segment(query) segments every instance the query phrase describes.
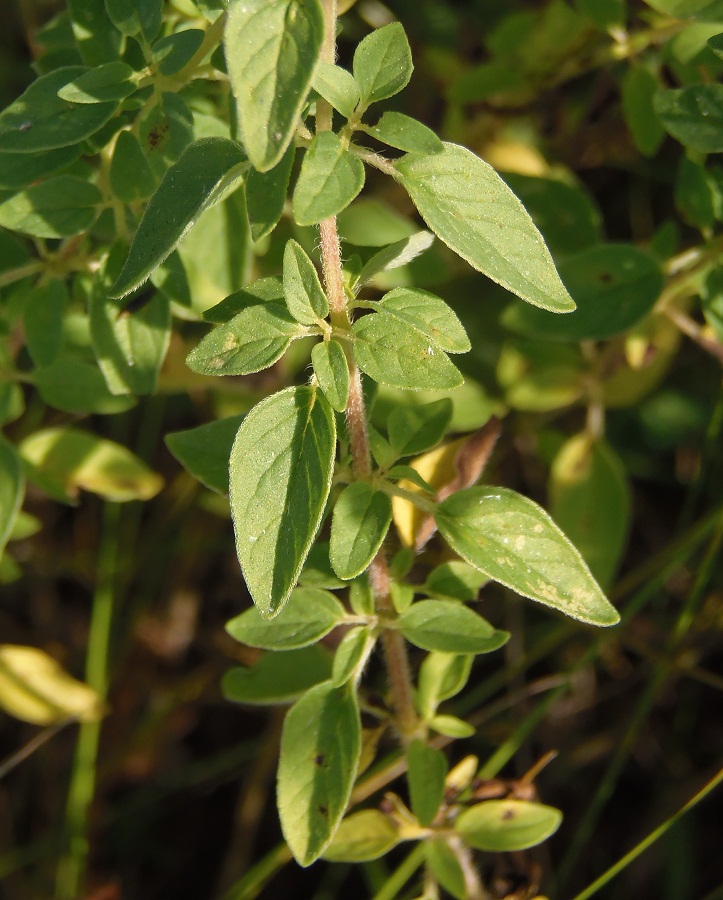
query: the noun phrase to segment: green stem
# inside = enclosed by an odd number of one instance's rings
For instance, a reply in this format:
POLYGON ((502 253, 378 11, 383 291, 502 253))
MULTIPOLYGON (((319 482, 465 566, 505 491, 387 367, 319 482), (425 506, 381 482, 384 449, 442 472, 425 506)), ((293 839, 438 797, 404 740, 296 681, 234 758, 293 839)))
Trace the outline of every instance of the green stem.
MULTIPOLYGON (((89 848, 87 835, 89 810, 95 793, 96 769, 101 721, 82 723, 79 732, 66 810, 66 826, 68 838, 68 848, 58 865, 56 885, 56 900, 75 900, 82 895, 89 848)), ((120 505, 107 503, 104 509, 102 533, 98 559, 98 574, 91 616, 86 664, 86 681, 96 692, 103 703, 108 693, 108 658, 114 601, 114 580, 117 558, 120 505)))

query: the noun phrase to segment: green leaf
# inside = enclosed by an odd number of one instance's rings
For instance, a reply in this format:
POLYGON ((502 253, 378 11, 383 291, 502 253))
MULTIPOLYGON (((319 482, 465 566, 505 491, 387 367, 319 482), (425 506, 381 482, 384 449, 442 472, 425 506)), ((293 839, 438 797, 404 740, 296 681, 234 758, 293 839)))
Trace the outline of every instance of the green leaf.
POLYGON ((436 519, 440 532, 454 550, 464 559, 492 579, 527 597, 559 610, 583 622, 603 626, 612 625, 619 621, 619 615, 606 598, 577 550, 542 508, 530 500, 505 488, 477 487, 464 490, 453 495, 437 506, 436 519))
POLYGON ((712 36, 708 39, 707 44, 712 51, 719 59, 723 59, 723 33, 712 36))
POLYGON ((363 187, 365 178, 364 165, 360 159, 345 148, 336 133, 326 131, 315 136, 305 155, 293 195, 292 207, 295 221, 302 226, 313 225, 340 212, 351 203, 363 187))
POLYGON ((403 216, 391 205, 379 199, 363 197, 340 213, 337 224, 341 238, 346 242, 359 246, 380 247, 407 239, 418 231, 417 226, 408 218, 403 216))
POLYGON ((234 439, 244 417, 243 415, 236 415, 186 430, 167 434, 164 440, 170 452, 192 476, 209 488, 221 494, 229 494, 229 458, 234 439))
POLYGON ((335 572, 342 579, 351 580, 363 572, 375 556, 385 537, 391 523, 392 515, 391 499, 383 492, 375 490, 367 482, 356 482, 347 486, 340 495, 334 507, 331 526, 330 549, 330 559, 335 572))
POLYGON ((417 703, 421 715, 428 720, 433 717, 440 703, 458 694, 465 686, 469 678, 474 657, 474 655, 432 652, 426 658, 420 667, 417 703))
POLYGON ((321 856, 327 861, 358 863, 378 859, 390 851, 399 842, 398 831, 392 819, 377 809, 367 809, 354 813, 343 819, 331 843, 321 856))
POLYGON ((487 577, 468 564, 460 560, 451 560, 436 567, 430 572, 424 584, 424 589, 432 594, 468 602, 476 600, 480 590, 488 581, 487 577))
POLYGON ((531 411, 545 411, 563 408, 575 402, 582 394, 586 370, 579 346, 518 339, 503 344, 498 361, 496 375, 501 386, 505 391, 505 399, 513 408, 531 411))
POLYGON ((171 76, 181 71, 192 58, 203 42, 206 33, 201 29, 191 28, 171 34, 156 41, 151 49, 152 57, 160 73, 165 76, 171 76))
POLYGON ((280 611, 295 585, 321 522, 330 488, 336 448, 336 431, 333 411, 321 393, 304 385, 286 389, 266 399, 253 408, 240 427, 232 450, 230 466, 230 496, 238 556, 250 594, 263 616, 272 617, 280 611))
POLYGON ((0 113, 0 151, 20 153, 32 153, 77 145, 81 141, 98 131, 111 117, 118 106, 117 102, 90 104, 71 104, 57 96, 58 91, 88 70, 83 67, 72 66, 58 69, 38 79, 15 101, 0 113))
POLYGON ((366 106, 371 103, 391 97, 403 89, 409 83, 413 70, 411 51, 403 26, 398 22, 393 22, 374 31, 363 39, 356 48, 353 60, 353 74, 361 92, 362 103, 366 106))
POLYGON ((262 173, 250 168, 245 187, 245 195, 247 211, 253 240, 257 242, 270 234, 281 219, 285 205, 291 172, 296 151, 292 143, 275 167, 266 172, 262 173))
POLYGON ((490 800, 475 805, 463 811, 455 822, 455 830, 459 832, 469 846, 481 850, 491 852, 509 852, 527 849, 541 843, 556 832, 562 820, 562 813, 555 808, 527 801, 510 799, 511 800, 490 800))
POLYGON ((654 98, 654 108, 667 132, 685 146, 703 153, 723 152, 723 85, 718 84, 695 85, 681 89, 658 91, 654 98))
POLYGON ((122 40, 121 34, 115 29, 107 14, 103 0, 68 0, 73 36, 84 62, 92 66, 98 66, 120 55, 122 40))
POLYGON ((308 94, 324 37, 323 11, 319 0, 250 0, 230 6, 226 23, 224 41, 225 55, 232 88, 236 101, 243 144, 254 167, 260 171, 267 171, 277 164, 289 145, 308 94))
POLYGON ((120 60, 116 60, 99 66, 78 76, 59 90, 57 95, 62 99, 73 103, 86 104, 93 104, 111 101, 121 101, 136 91, 137 85, 133 80, 134 72, 132 68, 120 60))
POLYGON ((548 250, 539 232, 521 203, 492 168, 469 150, 455 144, 445 143, 444 152, 425 156, 410 154, 395 162, 399 178, 428 226, 455 252, 478 270, 530 303, 555 312, 568 312, 576 308, 558 275, 548 250))
POLYGON ((283 284, 286 303, 291 314, 299 322, 306 325, 317 325, 320 319, 325 319, 329 312, 329 303, 318 276, 316 268, 303 249, 295 240, 289 240, 286 244, 283 260, 283 284))
POLYGON ((723 21, 723 0, 644 0, 648 5, 657 11, 675 18, 693 18, 700 21, 723 21))
POLYGON ((164 261, 204 211, 217 202, 228 189, 238 183, 242 174, 244 159, 243 153, 235 142, 222 138, 206 138, 193 143, 168 171, 148 204, 132 242, 128 258, 110 294, 115 297, 122 297, 142 284, 154 269, 164 261))
POLYGON ((126 396, 114 396, 110 391, 101 372, 96 365, 61 350, 51 364, 37 369, 33 372, 33 382, 44 402, 57 409, 67 412, 85 414, 89 413, 110 414, 123 411, 133 406, 135 402, 133 398, 126 396))
POLYGON ((697 163, 682 155, 679 164, 674 189, 675 204, 681 215, 685 221, 702 230, 711 229, 714 225, 718 190, 714 180, 704 166, 697 163))
POLYGON ((327 541, 316 541, 309 552, 300 577, 299 583, 305 586, 322 588, 332 590, 348 587, 348 583, 338 578, 334 572, 329 559, 329 546, 327 541))
POLYGON ((560 274, 576 300, 577 309, 562 318, 520 302, 508 306, 502 317, 503 325, 529 338, 565 341, 603 340, 625 332, 642 319, 651 311, 663 287, 664 279, 660 266, 653 256, 631 245, 621 244, 602 244, 580 252, 565 260, 560 268, 560 274))
POLYGON ((464 874, 460 866, 458 859, 445 840, 441 839, 431 839, 423 842, 424 851, 427 865, 440 885, 456 900, 466 900, 467 896, 464 874))
POLYGON ((228 375, 246 375, 268 368, 282 356, 294 338, 303 336, 305 329, 297 323, 282 305, 270 302, 249 307, 238 314, 229 322, 213 329, 188 356, 186 362, 191 370, 200 374, 217 376, 228 375))
POLYGON ((263 618, 254 606, 227 623, 226 630, 236 640, 249 646, 270 650, 286 650, 297 649, 317 642, 344 620, 345 610, 339 601, 331 594, 323 590, 302 587, 293 590, 285 606, 272 622, 263 618))
POLYGON ((721 343, 723 343, 723 271, 719 268, 714 268, 707 277, 701 291, 701 301, 703 314, 706 322, 721 343))
POLYGON ((96 187, 82 178, 69 175, 58 175, 32 186, 0 203, 0 225, 12 230, 42 238, 59 238, 78 234, 88 229, 95 219, 98 207, 102 201, 102 196, 96 187))
POLYGON ((153 41, 160 30, 162 22, 163 0, 105 0, 107 12, 116 27, 124 34, 133 36, 141 34, 147 43, 153 41))
POLYGON ((36 181, 54 174, 58 171, 66 168, 76 161, 81 155, 82 146, 76 145, 34 154, 28 153, 12 153, 4 152, 0 153, 0 189, 19 190, 36 181))
POLYGON ((435 447, 444 436, 451 421, 453 405, 448 397, 430 403, 411 406, 398 407, 392 410, 387 420, 387 427, 390 444, 400 457, 420 454, 435 447))
POLYGON ((159 102, 155 103, 139 123, 139 136, 143 150, 156 177, 163 178, 170 166, 176 163, 184 152, 194 141, 194 128, 193 115, 184 101, 178 94, 165 92, 161 96, 159 102))
POLYGON ((503 646, 510 637, 507 632, 497 630, 487 621, 467 607, 453 601, 441 600, 423 600, 415 603, 399 617, 398 626, 409 642, 423 649, 447 653, 474 654, 491 652, 503 646))
POLYGON ((7 542, 12 533, 16 521, 22 505, 25 489, 25 480, 21 461, 14 447, 0 436, 0 558, 2 557, 7 542))
POLYGON ((363 286, 381 272, 395 269, 405 265, 413 260, 430 247, 434 240, 434 236, 426 230, 422 230, 390 245, 372 256, 362 268, 356 281, 356 287, 363 286))
POLYGON ((416 739, 409 744, 406 753, 408 765, 407 776, 412 811, 422 827, 430 825, 436 814, 444 797, 447 762, 443 752, 428 745, 424 741, 416 739))
POLYGON ((413 118, 398 112, 388 111, 383 114, 381 118, 375 126, 361 126, 361 130, 383 143, 395 148, 412 153, 429 154, 441 153, 444 149, 444 144, 434 131, 413 118))
POLYGON ((130 131, 121 131, 117 138, 109 171, 110 184, 115 196, 119 199, 129 203, 147 199, 156 188, 156 179, 145 155, 136 137, 130 131))
POLYGON ((32 476, 39 474, 42 480, 73 499, 81 489, 94 493, 112 502, 126 502, 134 500, 147 500, 159 493, 164 480, 151 470, 137 457, 123 446, 75 428, 51 428, 33 434, 20 443, 19 451, 32 476))
POLYGON ((649 70, 641 66, 632 66, 627 68, 622 81, 622 108, 626 124, 637 148, 644 156, 653 156, 659 148, 665 136, 665 131, 655 111, 654 104, 654 97, 660 85, 657 77, 649 70))
POLYGON ((355 337, 354 350, 360 369, 379 383, 406 389, 445 389, 457 387, 463 383, 463 378, 446 354, 436 348, 427 336, 417 329, 381 307, 379 312, 364 316, 355 322, 352 329, 355 337))
POLYGON ((278 276, 270 276, 258 280, 233 293, 203 313, 204 320, 216 323, 227 323, 240 312, 251 306, 255 306, 267 301, 274 301, 284 304, 285 300, 282 279, 278 276))
POLYGON ((592 19, 600 29, 607 30, 612 27, 624 27, 626 20, 626 0, 575 0, 575 5, 580 12, 592 19))
POLYGON ((317 65, 312 84, 313 89, 327 101, 346 118, 351 117, 360 99, 360 89, 351 73, 340 67, 321 60, 317 65))
POLYGON ((386 294, 378 304, 385 312, 416 328, 438 348, 449 353, 463 353, 469 351, 471 346, 463 326, 451 308, 441 298, 420 289, 398 288, 386 294))
POLYGON ((332 340, 319 342, 313 346, 311 357, 315 375, 320 388, 324 393, 332 408, 339 412, 343 412, 346 408, 348 401, 350 386, 350 377, 347 359, 343 347, 337 340, 332 340))
POLYGON ((349 588, 349 601, 352 611, 357 615, 365 615, 372 616, 375 612, 375 602, 367 576, 364 575, 350 583, 349 588))
POLYGON ((563 531, 574 536, 574 542, 598 582, 604 586, 611 584, 627 540, 631 515, 631 498, 624 467, 610 446, 604 441, 592 441, 584 432, 569 439, 560 450, 552 464, 548 489, 551 515, 563 531))
POLYGON ((279 762, 277 798, 283 834, 291 851, 299 865, 307 866, 316 860, 330 844, 348 805, 361 751, 361 730, 355 692, 346 688, 335 688, 330 681, 310 689, 289 711, 284 722, 279 762))
POLYGON ((447 715, 437 715, 429 720, 429 727, 441 734, 451 738, 460 739, 469 738, 475 734, 475 728, 463 720, 453 716, 447 715))
POLYGON ((352 679, 358 680, 362 669, 374 644, 374 639, 369 629, 365 625, 351 629, 345 634, 338 646, 335 654, 331 680, 336 687, 340 687, 352 679))
POLYGON ((225 698, 234 702, 252 705, 271 705, 292 703, 308 689, 328 678, 331 672, 332 662, 330 654, 318 646, 310 646, 298 650, 265 653, 253 667, 247 668, 236 667, 225 673, 221 685, 222 692, 225 698))
POLYGON ((421 489, 421 490, 434 496, 436 495, 436 490, 414 469, 408 465, 395 465, 386 472, 388 478, 400 481, 404 480, 410 481, 421 489))
POLYGON ((64 282, 57 278, 36 285, 30 293, 24 307, 23 318, 26 342, 31 357, 36 366, 47 366, 54 362, 60 350, 63 340, 62 326, 68 298, 68 290, 64 282))

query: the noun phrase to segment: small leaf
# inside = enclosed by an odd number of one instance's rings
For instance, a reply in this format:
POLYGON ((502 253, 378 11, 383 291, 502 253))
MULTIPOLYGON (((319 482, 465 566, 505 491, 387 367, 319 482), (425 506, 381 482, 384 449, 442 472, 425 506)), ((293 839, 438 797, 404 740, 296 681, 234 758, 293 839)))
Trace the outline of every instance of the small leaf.
POLYGON ((314 645, 297 650, 264 653, 256 664, 250 668, 237 667, 225 672, 221 685, 223 696, 230 701, 251 705, 275 705, 292 703, 307 690, 320 682, 325 682, 330 676, 332 665, 331 655, 319 646, 314 645))
POLYGON ((362 126, 362 130, 382 142, 394 148, 413 153, 428 154, 441 153, 444 149, 444 144, 434 131, 415 119, 398 112, 389 111, 384 113, 378 123, 374 126, 362 126))
POLYGON ((37 471, 42 478, 70 497, 75 497, 82 488, 113 502, 126 502, 134 500, 148 500, 159 492, 163 484, 162 478, 151 470, 137 457, 127 449, 113 442, 74 428, 53 428, 36 432, 21 442, 19 449, 20 455, 33 474, 37 471))
POLYGON ((282 279, 278 276, 270 276, 258 280, 233 293, 203 313, 204 320, 216 323, 227 323, 240 312, 251 306, 255 306, 267 301, 274 301, 284 304, 285 300, 282 279))
POLYGON ((388 417, 387 426, 390 443, 400 457, 420 454, 435 447, 443 438, 451 420, 453 405, 448 397, 431 403, 395 408, 388 417))
MULTIPOLYGON (((156 177, 160 179, 165 177, 169 168, 178 162, 183 153, 191 146, 194 140, 194 116, 183 99, 176 93, 163 92, 158 100, 139 121, 139 137, 143 150, 156 177)), ((199 175, 203 176, 206 168, 199 164, 199 175)), ((195 190, 189 191, 193 195, 195 190)), ((210 162, 214 159, 212 154, 210 162)), ((241 148, 236 148, 239 153, 241 148)))
POLYGON ((225 138, 206 138, 193 143, 168 171, 148 204, 132 242, 128 258, 110 294, 115 297, 122 297, 141 285, 155 268, 165 260, 204 211, 218 201, 229 187, 239 182, 243 169, 244 156, 237 144, 225 138))
POLYGON ((352 329, 355 337, 354 350, 360 369, 379 383, 406 389, 446 389, 456 387, 463 383, 463 378, 444 352, 438 349, 422 332, 382 308, 378 312, 363 317, 355 322, 352 329))
POLYGON ((530 303, 555 312, 571 312, 575 306, 560 279, 542 237, 519 200, 490 166, 466 148, 446 142, 444 152, 432 155, 409 154, 395 163, 401 182, 410 195, 425 222, 451 249, 478 270, 530 303))
POLYGON ((120 412, 132 407, 136 401, 131 397, 112 395, 101 372, 95 362, 89 362, 61 349, 61 351, 55 358, 51 364, 37 369, 33 372, 33 381, 43 401, 54 408, 67 412, 85 414, 89 413, 108 414, 120 412))
POLYGON ((529 411, 545 411, 563 408, 574 403, 583 393, 586 368, 580 349, 577 345, 565 345, 558 343, 544 343, 539 341, 518 339, 503 343, 497 365, 497 379, 505 393, 506 402, 514 408, 529 411))
POLYGON ((427 721, 433 717, 440 703, 458 694, 465 686, 469 678, 474 657, 474 655, 433 652, 426 657, 420 668, 417 702, 420 713, 427 721))
POLYGON ((304 386, 286 389, 264 400, 251 410, 240 427, 232 450, 230 468, 230 499, 236 537, 237 554, 250 592, 261 614, 271 618, 280 611, 295 585, 321 522, 330 488, 336 447, 336 431, 334 413, 321 393, 312 388, 304 386))
POLYGON ((398 288, 387 293, 379 302, 379 306, 387 313, 416 328, 439 348, 450 353, 463 353, 469 351, 471 346, 463 326, 451 308, 440 298, 428 292, 418 289, 398 288))
POLYGON ((23 721, 39 725, 48 725, 61 722, 71 717, 83 722, 97 721, 103 714, 102 703, 97 693, 87 685, 74 679, 49 655, 34 647, 2 644, 0 648, 0 707, 13 716, 23 721))
POLYGON ((392 519, 391 501, 387 494, 373 489, 367 482, 356 482, 347 486, 340 495, 335 505, 331 522, 330 559, 335 572, 342 579, 351 580, 363 572, 375 556, 385 537, 392 519))
POLYGON ((308 94, 324 37, 323 9, 317 0, 249 0, 231 5, 225 29, 224 42, 225 56, 232 88, 236 100, 243 143, 254 168, 264 173, 277 164, 289 145, 308 94))
POLYGON ((418 228, 411 219, 402 215, 391 205, 381 200, 362 196, 352 205, 341 212, 337 222, 340 235, 345 242, 364 247, 385 247, 389 244, 407 239, 418 232, 418 228))
POLYGON ((417 739, 411 742, 406 751, 408 766, 407 776, 412 810, 421 826, 427 826, 432 822, 444 797, 447 763, 445 755, 440 751, 417 739))
MULTIPOLYGON (((122 44, 122 35, 114 29, 112 23, 109 19, 103 0, 68 0, 68 7, 70 12, 72 35, 84 62, 92 66, 97 66, 120 55, 122 44)), ((45 44, 39 34, 38 39, 45 44)))
POLYGON ((202 44, 206 33, 201 29, 190 28, 165 36, 154 43, 151 49, 152 57, 160 73, 165 76, 172 76, 179 72, 193 57, 202 44))
POLYGON ((221 494, 229 494, 229 458, 234 439, 243 419, 243 415, 237 415, 212 422, 187 430, 167 434, 164 439, 169 450, 191 475, 207 487, 221 494))
POLYGON ((96 67, 80 75, 62 87, 58 92, 58 96, 62 99, 73 103, 90 104, 112 101, 121 101, 136 91, 137 85, 133 80, 134 72, 132 68, 120 60, 115 60, 96 67))
POLYGON ((460 866, 458 859, 445 840, 441 839, 432 839, 423 842, 427 865, 440 885, 456 900, 466 900, 467 896, 464 874, 460 866))
POLYGON ((488 581, 487 577, 468 564, 460 560, 453 560, 444 563, 434 568, 427 577, 424 586, 425 590, 433 594, 468 602, 476 600, 480 590, 488 581))
POLYGON ((52 364, 57 357, 63 343, 63 333, 62 326, 68 300, 68 290, 64 281, 56 278, 35 286, 28 297, 23 310, 23 319, 27 348, 34 363, 38 366, 47 366, 52 364))
POLYGON ((356 863, 374 860, 383 856, 396 846, 399 841, 398 832, 392 819, 377 809, 369 809, 354 813, 343 819, 331 843, 321 856, 326 860, 336 862, 345 862, 356 863))
POLYGON ((285 205, 291 172, 295 156, 295 148, 292 143, 278 163, 269 171, 262 173, 252 168, 248 174, 245 187, 246 206, 253 240, 257 242, 270 234, 281 219, 285 205))
POLYGON ((491 578, 524 596, 555 608, 580 621, 601 626, 612 625, 619 621, 619 615, 606 598, 577 550, 542 508, 529 499, 505 488, 479 487, 464 490, 452 495, 437 507, 436 520, 440 531, 449 544, 461 557, 491 578))
POLYGON ((312 85, 315 91, 319 94, 346 118, 351 117, 360 99, 360 92, 359 87, 351 73, 340 67, 324 61, 320 61, 315 72, 312 85))
POLYGON ((509 852, 527 849, 541 843, 556 832, 562 820, 562 813, 554 808, 537 803, 520 800, 490 800, 475 805, 463 811, 456 821, 455 828, 471 847, 488 852, 509 852))
POLYGON ((351 629, 345 634, 338 646, 335 654, 331 680, 336 687, 340 687, 352 679, 358 679, 361 674, 361 670, 373 646, 374 640, 368 627, 360 626, 351 629))
POLYGON ((106 8, 110 17, 114 24, 123 34, 132 35, 142 34, 147 43, 153 41, 161 28, 162 20, 162 0, 105 0, 106 8))
POLYGON ((130 131, 121 131, 117 137, 109 172, 110 183, 114 194, 117 198, 126 202, 133 202, 146 199, 152 194, 156 186, 155 177, 146 157, 136 137, 130 131))
POLYGON ((403 89, 409 83, 413 70, 411 51, 403 26, 398 22, 393 22, 374 31, 365 37, 356 48, 353 61, 353 73, 361 92, 362 101, 365 105, 391 97, 403 89))
POLYGON ((2 152, 0 156, 0 189, 18 190, 22 189, 34 182, 47 177, 71 165, 81 156, 82 145, 75 145, 37 153, 20 153, 2 152))
POLYGON ((398 626, 406 638, 414 645, 427 650, 447 653, 474 654, 491 652, 503 646, 510 637, 507 632, 497 630, 487 621, 467 607, 453 601, 439 600, 423 600, 415 603, 399 617, 398 626))
POLYGON ((427 231, 422 230, 392 244, 375 254, 364 264, 356 281, 356 286, 361 287, 381 272, 395 269, 405 265, 413 260, 431 246, 434 240, 434 235, 427 231))
POLYGON ((58 175, 36 184, 0 203, 0 225, 12 230, 42 238, 59 238, 78 234, 88 229, 94 221, 103 197, 94 185, 79 177, 68 175, 58 175))
POLYGON ((230 375, 246 375, 268 368, 282 356, 294 338, 304 335, 305 331, 280 304, 269 302, 249 307, 236 315, 231 321, 212 330, 187 357, 186 363, 191 370, 200 374, 217 376, 230 375))
POLYGON ((348 401, 350 386, 350 378, 347 358, 342 345, 337 341, 333 339, 314 344, 311 356, 315 375, 319 385, 333 409, 342 413, 346 408, 348 401))
POLYGON ((325 682, 308 691, 292 708, 286 716, 282 734, 278 778, 278 804, 284 836, 297 862, 307 867, 318 858, 330 844, 347 807, 358 765, 361 749, 361 730, 355 693, 347 688, 335 688, 331 682, 325 682))
POLYGON ((460 739, 469 738, 475 734, 475 728, 468 723, 456 717, 448 715, 438 715, 429 720, 429 727, 441 734, 451 738, 460 739))
POLYGON ((654 97, 660 85, 657 77, 650 71, 642 66, 633 65, 626 69, 622 82, 622 108, 626 123, 637 149, 645 156, 653 156, 659 148, 665 136, 665 131, 654 109, 654 97))
POLYGON ((318 324, 319 319, 325 319, 329 312, 329 303, 321 284, 315 266, 303 249, 295 240, 289 240, 286 244, 283 261, 283 277, 284 293, 289 311, 298 322, 307 325, 318 324))
MULTIPOLYGON (((434 496, 437 494, 435 490, 413 467, 406 465, 395 465, 387 471, 387 477, 394 480, 410 482, 421 490, 434 496)), ((406 547, 405 549, 412 551, 410 547, 406 547)))
POLYGON ((719 0, 644 0, 648 5, 657 11, 678 19, 691 18, 705 22, 709 21, 716 22, 723 20, 723 2, 719 0))
POLYGON ((316 541, 309 552, 298 583, 306 586, 332 590, 348 587, 348 583, 338 578, 334 572, 329 559, 329 544, 324 541, 316 541))
POLYGON ((315 136, 305 155, 293 195, 293 215, 297 224, 304 226, 313 225, 331 216, 336 215, 348 206, 361 190, 365 179, 364 165, 360 158, 345 149, 337 135, 328 130, 315 136))
POLYGON ((262 617, 255 606, 226 623, 226 630, 236 640, 249 646, 270 650, 288 650, 297 649, 317 642, 343 621, 345 614, 343 606, 331 593, 314 588, 296 588, 292 592, 283 610, 270 622, 262 617))
POLYGON ((723 84, 692 85, 682 89, 658 91, 654 98, 654 106, 657 114, 668 133, 685 146, 703 153, 723 152, 723 84))
POLYGON ((25 481, 21 461, 13 446, 4 439, 0 437, 0 558, 2 558, 5 546, 13 531, 22 504, 25 491, 25 481))

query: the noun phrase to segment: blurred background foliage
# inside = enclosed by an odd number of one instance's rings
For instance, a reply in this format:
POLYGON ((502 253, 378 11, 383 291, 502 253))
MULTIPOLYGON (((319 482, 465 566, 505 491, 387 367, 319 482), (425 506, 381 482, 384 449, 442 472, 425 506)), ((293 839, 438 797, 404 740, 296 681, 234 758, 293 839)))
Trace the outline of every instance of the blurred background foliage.
MULTIPOLYGON (((502 671, 497 660, 480 659, 467 691, 448 709, 476 724, 478 734, 451 750, 454 759, 473 752, 506 779, 517 779, 551 748, 558 754, 536 781, 542 800, 565 811, 563 827, 542 849, 484 862, 493 897, 525 899, 540 882, 549 897, 571 898, 692 797, 723 759, 723 570, 720 564, 723 498, 723 280, 720 269, 723 204, 723 105, 711 106, 709 127, 684 115, 676 89, 719 86, 723 63, 714 38, 723 31, 723 4, 710 3, 706 14, 686 19, 685 3, 672 0, 508 0, 358 0, 343 20, 338 53, 344 66, 363 35, 397 16, 411 37, 416 69, 404 108, 449 140, 465 144, 498 168, 537 222, 584 317, 561 319, 524 306, 436 244, 413 263, 376 281, 379 290, 409 283, 438 292, 456 308, 472 339, 473 351, 459 360, 468 382, 455 394, 454 431, 472 431, 494 414, 503 419, 503 434, 485 480, 514 487, 546 505, 579 547, 623 613, 623 624, 600 636, 519 603, 494 587, 484 596, 490 619, 513 632, 502 671)), ((173 336, 156 392, 135 404, 71 398, 54 377, 23 389, 24 411, 7 428, 9 438, 24 447, 42 427, 74 424, 130 448, 166 481, 155 499, 119 506, 103 501, 104 490, 68 471, 59 485, 31 479, 23 515, 3 560, 0 632, 3 643, 39 647, 83 680, 91 605, 112 593, 108 710, 102 727, 90 826, 89 899, 415 897, 403 876, 404 854, 361 866, 319 864, 304 872, 285 863, 274 807, 273 784, 281 711, 231 705, 220 695, 219 680, 230 664, 252 665, 259 655, 227 638, 223 623, 249 604, 238 570, 225 500, 191 478, 167 450, 163 436, 245 411, 264 393, 305 377, 309 348, 302 341, 270 372, 212 387, 184 368, 185 352, 205 330, 194 322, 203 311, 252 278, 278 273, 285 238, 292 236, 313 250, 315 235, 283 221, 273 238, 252 249, 242 207, 233 198, 205 217, 180 248, 192 298, 173 336)), ((0 717, 0 759, 21 755, 0 783, 0 897, 4 900, 50 897, 67 836, 66 800, 78 729, 0 717)), ((699 900, 723 896, 720 797, 697 807, 599 893, 600 897, 699 900)), ((4 5, 0 42, 0 103, 5 107, 42 71, 75 57, 62 2, 17 0, 4 5)), ((415 213, 401 191, 371 174, 367 196, 339 218, 350 259, 415 231, 415 213)), ((214 99, 201 81, 184 90, 199 135, 215 133, 214 99)), ((176 24, 199 18, 192 0, 165 3, 176 24)), ((396 395, 385 388, 377 398, 373 414, 380 430, 396 395)), ((99 242, 113 238, 112 218, 95 225, 99 242)), ((14 293, 4 289, 0 301, 11 310, 14 293)))

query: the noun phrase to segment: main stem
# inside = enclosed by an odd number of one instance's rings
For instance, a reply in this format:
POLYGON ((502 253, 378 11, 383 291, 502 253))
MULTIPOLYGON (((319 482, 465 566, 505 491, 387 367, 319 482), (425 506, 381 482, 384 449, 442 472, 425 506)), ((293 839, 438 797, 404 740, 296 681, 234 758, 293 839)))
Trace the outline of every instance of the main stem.
MULTIPOLYGON (((381 639, 384 650, 392 700, 398 730, 404 744, 410 743, 418 731, 418 720, 414 706, 411 675, 405 640, 397 630, 383 629, 381 639)), ((360 372, 351 349, 348 355, 350 377, 350 393, 345 415, 351 451, 354 477, 359 480, 368 480, 372 471, 366 409, 360 372)), ((341 249, 335 216, 330 217, 319 223, 323 275, 330 306, 330 315, 332 326, 348 328, 350 322, 342 276, 341 249)), ((369 578, 377 612, 384 614, 395 614, 390 591, 390 574, 383 545, 369 566, 369 578)), ((325 40, 322 50, 322 59, 330 63, 335 63, 335 44, 337 9, 337 0, 324 0, 325 26, 325 40)), ((320 98, 317 102, 316 126, 318 132, 332 129, 332 109, 328 102, 320 98)))

